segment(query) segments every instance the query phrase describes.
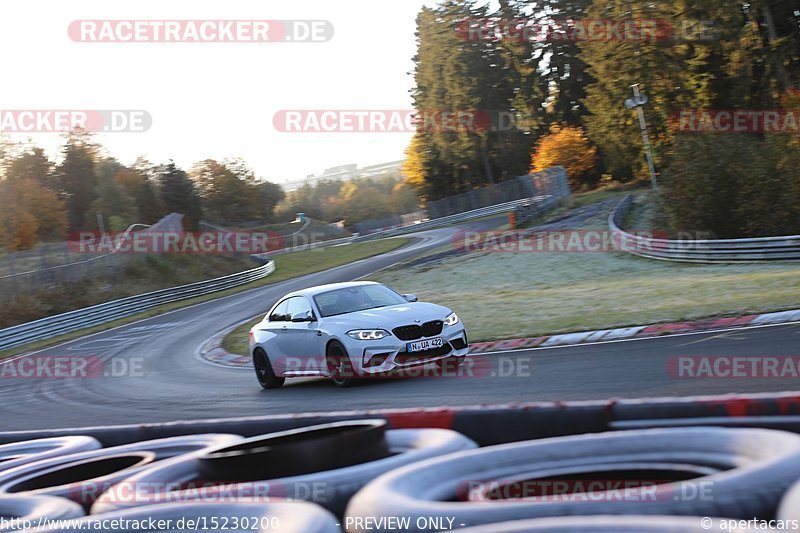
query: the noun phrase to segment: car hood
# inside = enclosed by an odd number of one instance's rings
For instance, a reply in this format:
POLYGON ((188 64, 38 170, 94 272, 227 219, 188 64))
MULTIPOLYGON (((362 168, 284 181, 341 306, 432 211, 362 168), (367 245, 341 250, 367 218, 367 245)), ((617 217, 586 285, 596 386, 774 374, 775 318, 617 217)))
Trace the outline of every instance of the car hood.
POLYGON ((325 321, 332 324, 336 323, 341 324, 349 329, 391 329, 398 326, 427 322, 433 320, 442 320, 452 312, 449 308, 428 302, 413 302, 355 312, 326 318, 325 321))

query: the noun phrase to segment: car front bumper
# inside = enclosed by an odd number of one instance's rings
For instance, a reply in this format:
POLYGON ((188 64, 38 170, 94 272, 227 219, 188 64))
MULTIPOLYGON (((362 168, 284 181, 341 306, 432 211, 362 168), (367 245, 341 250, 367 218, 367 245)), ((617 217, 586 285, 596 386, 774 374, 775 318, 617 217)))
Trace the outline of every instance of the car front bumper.
POLYGON ((452 356, 467 357, 469 350, 468 338, 464 328, 457 325, 446 328, 441 334, 435 337, 442 337, 445 342, 444 347, 420 352, 407 352, 407 343, 429 339, 425 337, 411 341, 403 341, 393 336, 366 345, 363 341, 351 341, 348 346, 348 353, 352 354, 351 358, 361 374, 377 374, 397 369, 422 365, 452 356))

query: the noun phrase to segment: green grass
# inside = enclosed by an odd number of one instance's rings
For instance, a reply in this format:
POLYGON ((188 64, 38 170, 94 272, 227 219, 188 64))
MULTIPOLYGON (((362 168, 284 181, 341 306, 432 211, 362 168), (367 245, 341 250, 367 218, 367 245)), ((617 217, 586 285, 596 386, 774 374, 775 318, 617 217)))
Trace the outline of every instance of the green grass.
POLYGON ((242 355, 248 355, 249 344, 248 341, 248 333, 251 328, 261 320, 261 316, 259 316, 239 326, 227 334, 223 340, 222 344, 226 351, 230 353, 242 355))
POLYGON ((84 329, 49 339, 6 350, 0 352, 0 359, 34 350, 40 349, 94 333, 181 308, 259 287, 317 272, 395 250, 409 243, 410 238, 393 238, 378 241, 358 243, 350 245, 303 251, 276 256, 276 271, 267 277, 245 285, 190 299, 163 305, 139 314, 96 327, 84 329))
MULTIPOLYGON (((646 259, 616 252, 574 253, 498 253, 484 252, 450 257, 435 263, 382 271, 370 278, 388 284, 402 292, 413 292, 423 299, 452 307, 462 318, 475 341, 520 337, 693 319, 716 316, 730 316, 800 307, 800 264, 705 265, 672 263, 646 259)), ((580 226, 603 228, 607 211, 580 226)))

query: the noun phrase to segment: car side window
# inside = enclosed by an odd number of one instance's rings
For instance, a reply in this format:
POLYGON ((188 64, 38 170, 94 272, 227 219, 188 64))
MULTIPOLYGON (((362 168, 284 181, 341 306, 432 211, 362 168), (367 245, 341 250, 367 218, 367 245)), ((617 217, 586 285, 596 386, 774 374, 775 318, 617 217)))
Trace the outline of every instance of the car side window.
POLYGON ((286 312, 286 320, 291 320, 291 318, 294 314, 312 311, 311 307, 308 301, 304 297, 300 296, 301 297, 294 297, 287 300, 288 305, 286 312))
POLYGON ((287 299, 282 302, 274 309, 272 313, 269 317, 269 321, 272 322, 286 321, 290 318, 287 315, 287 311, 289 300, 287 299))

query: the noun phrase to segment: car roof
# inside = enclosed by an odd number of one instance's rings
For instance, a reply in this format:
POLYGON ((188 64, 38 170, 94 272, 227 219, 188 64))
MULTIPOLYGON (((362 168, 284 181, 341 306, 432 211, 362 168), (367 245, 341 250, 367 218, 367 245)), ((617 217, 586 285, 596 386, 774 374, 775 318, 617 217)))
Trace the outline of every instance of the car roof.
POLYGON ((302 296, 312 297, 325 292, 338 289, 370 285, 378 285, 379 283, 371 281, 359 281, 355 282, 345 282, 328 284, 315 286, 292 292, 283 297, 302 296))

